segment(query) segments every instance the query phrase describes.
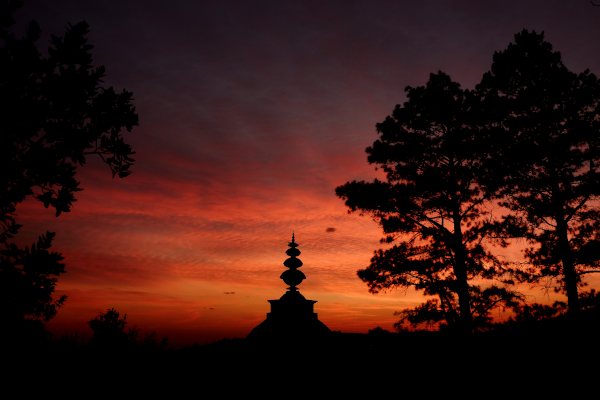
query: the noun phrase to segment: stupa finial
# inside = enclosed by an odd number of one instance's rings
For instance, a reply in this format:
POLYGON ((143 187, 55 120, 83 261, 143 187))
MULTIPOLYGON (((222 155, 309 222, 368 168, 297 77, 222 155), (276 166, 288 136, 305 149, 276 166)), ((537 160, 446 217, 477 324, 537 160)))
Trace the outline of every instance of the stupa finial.
POLYGON ((296 248, 299 246, 295 241, 295 235, 293 231, 292 236, 292 240, 288 243, 289 248, 285 253, 290 257, 285 260, 283 264, 289 269, 283 272, 280 277, 285 283, 289 285, 288 290, 293 292, 299 290, 295 287, 300 284, 306 277, 302 272, 298 270, 303 264, 301 260, 297 257, 302 253, 296 248))

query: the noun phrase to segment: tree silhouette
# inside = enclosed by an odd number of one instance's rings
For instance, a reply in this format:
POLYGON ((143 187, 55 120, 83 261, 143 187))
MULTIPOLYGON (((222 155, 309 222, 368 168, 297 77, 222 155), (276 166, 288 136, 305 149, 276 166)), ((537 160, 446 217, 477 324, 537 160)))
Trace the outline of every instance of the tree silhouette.
POLYGON ((557 277, 567 297, 569 313, 579 310, 578 290, 582 275, 590 272, 600 264, 600 211, 597 200, 600 193, 600 81, 587 70, 578 74, 572 72, 563 64, 560 53, 553 50, 551 44, 544 40, 544 34, 522 30, 505 50, 495 53, 491 70, 485 74, 478 89, 489 117, 490 139, 498 146, 495 164, 497 175, 503 175, 503 187, 497 193, 502 199, 501 204, 511 210, 512 214, 508 222, 523 226, 525 235, 532 245, 525 253, 530 262, 539 269, 538 276, 557 277))
POLYGON ((2 333, 12 335, 16 332, 20 333, 27 332, 34 333, 42 329, 41 322, 46 321, 54 317, 58 309, 64 303, 66 296, 60 296, 57 300, 52 297, 57 280, 57 276, 64 271, 63 257, 58 253, 49 251, 54 234, 49 232, 40 236, 37 242, 29 247, 21 248, 14 244, 9 244, 0 251, 0 315, 6 327, 2 333))
POLYGON ((88 324, 93 333, 91 341, 93 345, 106 349, 110 349, 114 350, 121 349, 129 344, 132 337, 136 333, 133 331, 126 331, 127 320, 126 322, 127 315, 125 314, 121 317, 120 313, 114 308, 110 308, 105 313, 101 313, 97 316, 88 322, 88 324))
POLYGON ((385 171, 386 181, 375 180, 371 182, 353 181, 336 188, 336 194, 343 199, 350 210, 370 214, 381 226, 385 235, 383 242, 398 243, 390 248, 377 250, 367 268, 358 271, 359 277, 367 283, 371 292, 397 287, 412 287, 434 297, 412 310, 402 312, 403 319, 413 324, 428 322, 443 322, 452 328, 462 331, 469 331, 488 322, 491 309, 501 304, 513 306, 518 296, 508 289, 490 283, 489 279, 500 279, 507 272, 499 261, 483 247, 482 240, 490 235, 494 227, 489 220, 489 211, 486 207, 490 191, 482 190, 479 178, 483 171, 485 154, 479 134, 477 116, 472 102, 476 99, 469 90, 464 90, 445 73, 431 74, 426 86, 406 88, 407 101, 402 105, 397 105, 392 114, 376 126, 380 137, 366 150, 369 162, 385 171))
POLYGON ((105 68, 92 66, 92 47, 87 41, 88 25, 84 22, 68 26, 63 36, 52 36, 46 56, 37 49, 37 42, 40 37, 40 27, 34 22, 30 23, 23 37, 17 37, 11 30, 14 24, 12 16, 22 2, 6 1, 0 7, 0 107, 2 130, 0 137, 0 236, 0 273, 3 287, 13 288, 0 294, 2 318, 49 319, 65 299, 51 300, 56 278, 64 269, 60 255, 49 251, 53 236, 52 232, 41 235, 36 245, 22 248, 13 242, 20 226, 15 219, 16 206, 30 196, 55 210, 56 215, 70 211, 77 191, 81 190, 76 175, 78 168, 84 165, 89 155, 99 156, 111 169, 113 176, 126 177, 134 161, 132 148, 124 141, 123 131, 130 131, 138 122, 131 93, 101 86, 105 68))

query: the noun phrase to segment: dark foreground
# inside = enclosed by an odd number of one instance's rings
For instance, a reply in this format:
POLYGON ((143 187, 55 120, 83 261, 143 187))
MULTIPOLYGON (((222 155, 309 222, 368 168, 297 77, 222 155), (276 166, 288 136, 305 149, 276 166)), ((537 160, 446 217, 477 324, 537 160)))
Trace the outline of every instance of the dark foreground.
POLYGON ((55 398, 193 398, 224 399, 242 396, 250 398, 353 398, 406 397, 409 393, 426 399, 458 395, 462 398, 557 398, 598 398, 600 378, 600 312, 592 312, 574 320, 565 318, 501 327, 493 331, 464 337, 427 332, 418 332, 398 334, 375 330, 368 334, 347 334, 337 332, 322 340, 285 339, 278 342, 251 342, 241 339, 224 340, 208 345, 178 349, 158 348, 100 348, 62 340, 44 344, 21 346, 4 346, 2 357, 2 391, 17 395, 2 398, 29 398, 33 395, 55 398))

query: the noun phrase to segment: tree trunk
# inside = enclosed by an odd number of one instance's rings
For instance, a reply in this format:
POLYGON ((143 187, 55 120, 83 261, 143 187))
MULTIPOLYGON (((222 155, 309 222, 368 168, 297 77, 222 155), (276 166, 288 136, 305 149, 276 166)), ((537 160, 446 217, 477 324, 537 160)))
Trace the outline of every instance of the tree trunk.
POLYGON ((554 210, 555 214, 556 224, 557 245, 562 266, 562 272, 564 280, 564 288, 567 296, 568 306, 568 313, 572 315, 577 313, 579 310, 578 287, 578 279, 574 263, 572 251, 569 241, 568 234, 568 227, 565 216, 564 207, 564 202, 561 190, 557 180, 554 182, 552 193, 554 210))
POLYGON ((568 228, 562 213, 558 213, 556 221, 556 229, 558 244, 562 266, 562 271, 564 279, 564 288, 567 296, 568 304, 568 312, 573 315, 579 311, 578 284, 578 278, 573 259, 571 245, 570 247, 568 236, 568 228))
POLYGON ((463 240, 461 225, 460 211, 454 215, 454 253, 455 259, 454 266, 454 272, 457 282, 457 292, 459 304, 460 317, 458 329, 464 333, 470 333, 472 329, 472 313, 470 305, 471 301, 469 290, 466 262, 466 258, 463 240))

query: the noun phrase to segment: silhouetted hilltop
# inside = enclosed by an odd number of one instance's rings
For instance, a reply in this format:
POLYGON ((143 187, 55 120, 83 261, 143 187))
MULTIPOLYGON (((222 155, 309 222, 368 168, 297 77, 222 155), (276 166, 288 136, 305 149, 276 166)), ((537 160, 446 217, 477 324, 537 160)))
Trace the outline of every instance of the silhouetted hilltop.
MULTIPOLYGON (((376 328, 367 334, 334 332, 322 340, 263 342, 259 343, 242 339, 226 339, 205 345, 196 345, 178 349, 163 347, 104 348, 100 350, 77 340, 54 340, 44 347, 22 348, 4 352, 11 358, 3 358, 12 368, 5 376, 10 384, 18 384, 23 395, 36 393, 49 385, 60 392, 76 394, 75 384, 94 389, 94 393, 110 393, 112 385, 122 385, 118 393, 153 393, 169 389, 174 399, 190 390, 220 390, 222 399, 237 393, 256 394, 268 389, 272 395, 277 388, 294 387, 294 393, 309 393, 316 388, 364 391, 371 390, 381 393, 390 393, 396 381, 406 385, 418 385, 423 390, 441 391, 440 384, 464 379, 476 386, 487 382, 505 391, 509 387, 499 384, 509 378, 513 386, 517 380, 526 388, 551 383, 559 386, 572 379, 582 382, 582 388, 589 382, 595 382, 596 369, 584 365, 597 365, 600 359, 600 310, 583 311, 577 319, 562 316, 546 320, 504 324, 488 332, 465 336, 423 331, 395 333, 376 328), (560 380, 554 381, 558 364, 573 365, 571 370, 562 370, 560 380), (21 385, 35 380, 36 385, 21 385), (450 363, 454 359, 460 359, 460 363, 450 363), (427 389, 428 382, 435 385, 427 389)), ((446 389, 456 393, 456 385, 446 389)))

